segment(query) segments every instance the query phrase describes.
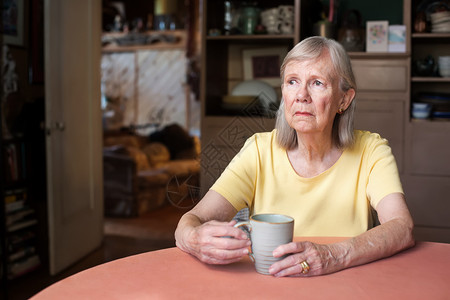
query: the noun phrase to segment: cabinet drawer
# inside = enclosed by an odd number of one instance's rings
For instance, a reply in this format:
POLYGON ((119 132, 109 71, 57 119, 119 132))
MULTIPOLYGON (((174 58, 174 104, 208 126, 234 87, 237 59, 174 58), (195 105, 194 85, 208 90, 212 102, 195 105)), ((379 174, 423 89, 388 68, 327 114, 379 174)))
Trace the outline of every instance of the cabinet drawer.
POLYGON ((355 59, 351 61, 359 92, 407 92, 408 86, 408 63, 404 60, 359 60, 355 59))
POLYGON ((411 157, 411 170, 413 174, 420 175, 446 176, 450 176, 450 124, 446 124, 443 122, 436 122, 418 121, 412 123, 411 157))

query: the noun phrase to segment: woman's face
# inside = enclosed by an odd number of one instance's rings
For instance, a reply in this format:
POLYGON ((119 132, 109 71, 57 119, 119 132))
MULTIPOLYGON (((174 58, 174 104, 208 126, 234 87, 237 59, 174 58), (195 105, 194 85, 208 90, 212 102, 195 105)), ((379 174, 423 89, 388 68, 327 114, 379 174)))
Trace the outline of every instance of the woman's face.
POLYGON ((305 61, 292 61, 286 65, 282 87, 282 93, 285 105, 285 117, 290 126, 300 133, 320 133, 331 134, 333 121, 339 108, 346 109, 350 103, 347 96, 339 87, 339 80, 338 76, 334 75, 333 66, 327 52, 315 60, 305 61))

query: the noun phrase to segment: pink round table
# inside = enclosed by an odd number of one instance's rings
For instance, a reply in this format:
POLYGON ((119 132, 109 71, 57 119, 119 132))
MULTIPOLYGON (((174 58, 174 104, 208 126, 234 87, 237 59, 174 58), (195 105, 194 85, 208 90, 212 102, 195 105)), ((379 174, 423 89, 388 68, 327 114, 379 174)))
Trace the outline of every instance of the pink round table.
MULTIPOLYGON (((416 246, 391 257, 368 264, 348 269, 329 275, 306 278, 277 278, 257 273, 250 259, 246 258, 237 263, 226 265, 207 265, 176 248, 172 248, 140 254, 112 261, 86 270, 64 279, 39 292, 32 299, 170 299, 317 299, 450 299, 450 244, 423 242, 417 242, 416 246)), ((308 238, 307 240, 320 243, 331 243, 343 238, 308 238)))

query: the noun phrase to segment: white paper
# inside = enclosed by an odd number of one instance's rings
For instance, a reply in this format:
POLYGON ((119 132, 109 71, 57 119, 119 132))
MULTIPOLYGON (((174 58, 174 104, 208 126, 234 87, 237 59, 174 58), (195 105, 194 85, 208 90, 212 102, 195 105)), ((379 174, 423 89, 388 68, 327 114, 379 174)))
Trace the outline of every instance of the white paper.
POLYGON ((389 21, 367 21, 366 28, 366 52, 388 52, 388 47, 389 21))

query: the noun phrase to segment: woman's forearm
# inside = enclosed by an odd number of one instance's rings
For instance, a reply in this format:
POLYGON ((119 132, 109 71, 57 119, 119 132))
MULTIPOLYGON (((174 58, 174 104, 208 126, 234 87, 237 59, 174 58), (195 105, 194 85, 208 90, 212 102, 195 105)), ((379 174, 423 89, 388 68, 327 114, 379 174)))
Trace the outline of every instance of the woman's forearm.
POLYGON ((177 247, 186 252, 191 252, 188 239, 191 238, 192 231, 196 227, 201 225, 201 222, 198 217, 190 213, 185 213, 181 218, 175 231, 175 238, 177 247))
POLYGON ((341 261, 340 263, 343 268, 351 267, 371 262, 383 258, 388 257, 400 251, 413 246, 415 242, 412 234, 413 226, 412 222, 408 219, 396 218, 374 228, 358 236, 334 245, 332 251, 334 256, 341 261))
POLYGON ((248 254, 248 248, 250 244, 246 234, 241 230, 234 227, 235 221, 222 221, 203 219, 194 213, 188 212, 181 218, 175 233, 176 245, 182 250, 198 258, 200 261, 211 264, 226 264, 238 261, 244 256, 248 254))
POLYGON ((402 250, 414 246, 413 230, 414 224, 406 204, 403 194, 397 193, 386 195, 379 203, 376 208, 381 225, 377 226, 366 232, 343 243, 342 245, 347 253, 344 259, 343 263, 345 267, 350 267, 366 263, 390 256, 402 250))
POLYGON ((338 243, 330 244, 316 244, 307 241, 287 244, 281 246, 274 250, 274 257, 288 256, 286 258, 272 265, 270 271, 274 275, 278 277, 285 276, 315 276, 333 273, 351 267, 364 264, 393 255, 401 250, 414 246, 414 241, 412 232, 414 226, 413 221, 405 202, 403 194, 397 193, 386 195, 379 203, 376 208, 381 225, 378 226, 357 236, 338 243), (308 271, 304 272, 301 262, 306 262, 309 266, 308 271))
MULTIPOLYGON (((201 252, 207 251, 208 247, 231 247, 228 245, 224 245, 224 239, 214 239, 215 237, 226 236, 232 236, 241 239, 246 239, 247 236, 240 230, 233 227, 230 221, 236 213, 236 209, 221 195, 213 191, 208 191, 205 196, 193 209, 182 216, 175 232, 176 245, 182 250, 192 254, 200 258, 205 254, 201 252)), ((236 247, 244 247, 245 242, 240 244, 236 247)), ((231 245, 232 248, 237 245, 231 245)))

